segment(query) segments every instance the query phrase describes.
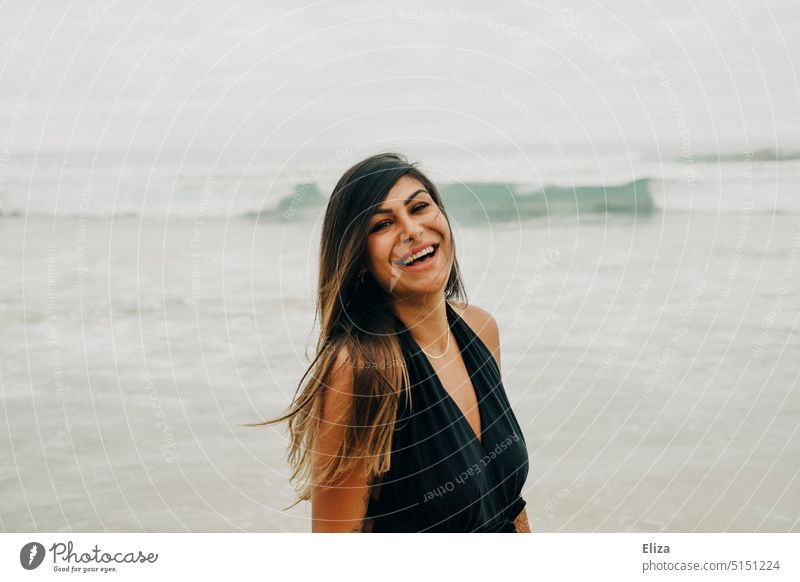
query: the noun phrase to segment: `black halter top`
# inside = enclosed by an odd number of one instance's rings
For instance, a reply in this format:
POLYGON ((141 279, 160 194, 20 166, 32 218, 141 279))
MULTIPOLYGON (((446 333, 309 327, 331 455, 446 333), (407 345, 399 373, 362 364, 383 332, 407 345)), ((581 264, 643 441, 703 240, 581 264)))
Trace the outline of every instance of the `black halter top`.
POLYGON ((390 469, 374 484, 373 491, 379 497, 370 499, 367 512, 374 532, 515 532, 514 520, 526 504, 520 495, 528 473, 528 454, 522 431, 508 401, 496 362, 486 346, 448 303, 446 307, 448 320, 475 390, 480 414, 482 432, 480 441, 456 403, 442 385, 429 361, 400 319, 395 317, 398 334, 411 382, 411 408, 409 412, 404 390, 401 394, 393 437, 390 469))

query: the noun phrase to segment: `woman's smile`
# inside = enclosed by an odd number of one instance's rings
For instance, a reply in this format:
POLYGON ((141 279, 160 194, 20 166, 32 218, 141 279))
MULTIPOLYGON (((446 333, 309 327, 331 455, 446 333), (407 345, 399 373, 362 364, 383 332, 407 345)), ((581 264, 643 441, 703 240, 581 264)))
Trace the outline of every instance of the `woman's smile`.
POLYGON ((391 188, 382 202, 375 209, 368 226, 366 264, 379 286, 389 292, 401 296, 411 293, 433 294, 442 292, 447 283, 453 261, 451 235, 446 217, 438 203, 419 180, 410 176, 402 176, 391 188))
POLYGON ((393 262, 402 268, 416 271, 421 269, 415 268, 423 265, 430 265, 433 259, 438 253, 439 247, 439 243, 431 242, 426 242, 415 247, 393 262))
POLYGON ((405 271, 422 271, 430 268, 435 265, 438 255, 438 244, 423 245, 422 250, 407 254, 406 257, 396 260, 395 264, 405 271))

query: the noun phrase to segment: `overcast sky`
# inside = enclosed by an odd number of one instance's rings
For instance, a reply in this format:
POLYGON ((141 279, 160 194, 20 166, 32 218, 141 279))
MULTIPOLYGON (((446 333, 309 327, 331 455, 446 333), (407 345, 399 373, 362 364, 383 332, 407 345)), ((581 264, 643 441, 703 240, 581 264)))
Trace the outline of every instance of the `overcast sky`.
POLYGON ((98 150, 215 149, 226 143, 234 153, 339 147, 381 134, 392 136, 404 132, 427 139, 454 141, 469 147, 503 147, 508 138, 528 147, 547 148, 554 138, 565 144, 619 147, 654 143, 679 145, 687 129, 696 148, 742 151, 746 142, 757 147, 798 147, 800 96, 795 59, 800 53, 800 9, 796 2, 559 2, 556 9, 528 1, 489 6, 482 3, 411 3, 401 11, 387 3, 346 2, 286 3, 182 2, 46 1, 35 4, 17 0, 3 3, 0 21, 0 136, 6 151, 81 149, 98 150))

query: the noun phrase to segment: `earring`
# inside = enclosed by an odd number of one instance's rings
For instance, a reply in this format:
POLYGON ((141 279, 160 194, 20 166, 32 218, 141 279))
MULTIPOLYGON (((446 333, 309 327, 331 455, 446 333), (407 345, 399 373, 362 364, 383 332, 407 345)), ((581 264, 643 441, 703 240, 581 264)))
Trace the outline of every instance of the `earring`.
POLYGON ((358 274, 357 282, 356 284, 357 286, 363 284, 365 278, 366 270, 361 270, 358 274))

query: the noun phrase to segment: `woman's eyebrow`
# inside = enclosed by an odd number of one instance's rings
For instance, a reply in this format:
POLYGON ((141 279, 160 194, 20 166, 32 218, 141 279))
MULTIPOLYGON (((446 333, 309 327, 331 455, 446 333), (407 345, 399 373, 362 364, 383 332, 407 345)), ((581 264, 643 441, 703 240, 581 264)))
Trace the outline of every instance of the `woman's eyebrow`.
MULTIPOLYGON (((410 195, 404 202, 406 205, 414 199, 418 194, 423 193, 429 193, 424 189, 419 189, 410 195)), ((389 214, 393 211, 389 209, 379 208, 375 210, 375 214, 389 214)))

